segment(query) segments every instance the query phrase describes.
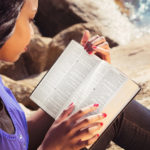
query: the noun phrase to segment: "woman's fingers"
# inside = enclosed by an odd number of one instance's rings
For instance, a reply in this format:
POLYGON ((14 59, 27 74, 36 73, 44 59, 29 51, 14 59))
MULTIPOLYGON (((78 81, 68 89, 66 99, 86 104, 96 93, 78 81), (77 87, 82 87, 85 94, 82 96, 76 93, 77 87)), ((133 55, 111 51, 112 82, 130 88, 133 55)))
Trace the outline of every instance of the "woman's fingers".
POLYGON ((92 49, 92 43, 99 38, 99 35, 94 35, 96 36, 91 37, 87 42, 84 47, 87 51, 91 51, 92 49))
POLYGON ((99 36, 97 39, 92 42, 93 47, 94 46, 97 46, 105 42, 106 42, 106 40, 103 36, 99 36))
POLYGON ((91 105, 87 107, 83 108, 70 117, 70 121, 73 122, 75 122, 82 117, 87 114, 96 110, 99 106, 99 104, 93 104, 95 105, 91 105))
POLYGON ((93 115, 81 120, 81 121, 77 123, 71 131, 72 136, 74 134, 81 129, 86 127, 97 122, 101 123, 99 122, 101 122, 102 125, 102 123, 101 120, 105 118, 106 118, 107 115, 104 113, 100 113, 102 114, 93 115))
POLYGON ((105 42, 104 43, 98 46, 93 47, 93 52, 91 53, 95 54, 101 58, 109 63, 111 63, 110 53, 110 49, 108 44, 109 43, 105 42))
POLYGON ((85 30, 85 31, 82 37, 81 42, 80 42, 83 47, 85 46, 90 37, 90 34, 88 30, 85 30))
POLYGON ((92 46, 92 51, 87 52, 90 54, 95 54, 102 59, 108 62, 109 63, 111 63, 110 50, 110 48, 108 42, 105 42, 97 46, 92 46))
POLYGON ((92 138, 91 138, 87 140, 81 141, 83 140, 79 140, 77 143, 77 149, 80 149, 91 145, 96 142, 96 141, 99 137, 99 134, 94 135, 92 138))
POLYGON ((101 36, 98 35, 96 35, 92 37, 87 41, 91 43, 96 40, 101 36))
POLYGON ((56 123, 62 122, 64 120, 73 112, 74 108, 74 103, 72 103, 67 107, 69 108, 65 109, 56 121, 56 123))
POLYGON ((108 43, 107 43, 105 38, 102 36, 97 35, 89 39, 86 43, 84 47, 87 52, 91 55, 91 54, 95 54, 102 59, 108 62, 109 63, 111 63, 110 52, 109 53, 110 48, 108 43))
POLYGON ((105 39, 103 36, 95 35, 97 36, 94 36, 88 40, 85 46, 84 47, 87 51, 91 51, 93 46, 97 46, 107 41, 105 39))
POLYGON ((100 130, 103 125, 103 123, 96 123, 94 124, 90 127, 80 130, 74 135, 74 140, 82 139, 83 140, 87 140, 91 138, 96 134, 98 134, 98 130, 99 132, 100 130))

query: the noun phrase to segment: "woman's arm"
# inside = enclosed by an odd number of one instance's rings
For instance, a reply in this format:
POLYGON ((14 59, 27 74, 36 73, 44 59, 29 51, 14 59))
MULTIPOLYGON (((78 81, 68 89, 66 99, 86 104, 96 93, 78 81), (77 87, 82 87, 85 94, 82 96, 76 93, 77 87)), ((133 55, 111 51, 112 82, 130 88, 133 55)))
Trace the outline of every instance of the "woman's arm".
POLYGON ((45 135, 50 127, 54 121, 54 120, 51 116, 46 113, 41 109, 38 109, 31 117, 27 118, 28 129, 29 137, 29 150, 36 150, 37 148, 42 142, 45 136, 45 135))
POLYGON ((54 123, 48 131, 42 143, 38 149, 39 150, 78 150, 84 147, 91 145, 98 139, 99 135, 99 131, 101 128, 103 124, 102 122, 100 121, 106 117, 106 114, 101 113, 101 114, 87 116, 87 114, 88 114, 94 111, 98 108, 99 105, 97 104, 92 105, 84 108, 80 110, 74 114, 71 115, 72 112, 74 108, 74 104, 72 103, 73 104, 69 105, 67 109, 63 111, 63 112, 60 116, 54 123))

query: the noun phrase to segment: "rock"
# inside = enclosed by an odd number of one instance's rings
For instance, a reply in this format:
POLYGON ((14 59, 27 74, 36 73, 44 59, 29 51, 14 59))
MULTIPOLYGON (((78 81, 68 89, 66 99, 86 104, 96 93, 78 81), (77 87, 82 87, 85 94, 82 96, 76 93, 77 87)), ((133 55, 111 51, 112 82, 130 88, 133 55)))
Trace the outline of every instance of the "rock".
POLYGON ((139 101, 140 103, 145 104, 147 105, 144 105, 148 108, 150 108, 150 102, 149 104, 150 96, 150 54, 150 35, 146 35, 148 36, 141 37, 140 39, 136 39, 135 41, 130 43, 129 45, 123 46, 119 46, 115 48, 114 47, 111 51, 112 64, 121 70, 126 74, 132 79, 138 83, 142 88, 142 89, 135 99, 139 101))
POLYGON ((19 80, 25 78, 29 76, 28 72, 25 65, 24 60, 23 58, 20 58, 20 60, 14 63, 7 62, 3 61, 0 61, 0 74, 6 75, 8 77, 15 80, 19 80))
POLYGON ((35 36, 31 41, 29 46, 29 50, 24 54, 23 55, 23 59, 24 57, 26 67, 29 74, 29 75, 36 74, 43 72, 45 69, 48 53, 48 46, 51 41, 51 38, 42 37, 37 35, 35 35, 35 36))
POLYGON ((124 5, 124 1, 122 0, 115 0, 115 2, 119 7, 120 10, 122 14, 125 14, 129 17, 130 16, 130 12, 129 8, 128 8, 124 5))
POLYGON ((34 35, 37 35, 41 36, 41 34, 37 26, 33 23, 31 23, 34 31, 34 35))
POLYGON ((96 26, 103 35, 114 41, 119 44, 119 45, 128 43, 131 40, 138 34, 138 32, 134 25, 130 23, 129 19, 124 15, 122 15, 118 8, 118 7, 114 1, 106 0, 100 0, 102 1, 94 0, 90 0, 86 1, 76 0, 77 1, 71 0, 46 0, 43 4, 43 0, 39 0, 39 12, 38 12, 36 20, 38 24, 38 27, 40 27, 40 31, 45 35, 44 32, 45 33, 52 33, 52 35, 54 35, 59 32, 61 31, 57 30, 60 26, 61 30, 69 26, 74 24, 86 22, 90 23, 96 26), (47 21, 43 23, 43 20, 47 20, 47 21), (71 16, 74 14, 75 18, 71 16), (55 10, 55 13, 52 11, 55 10), (49 16, 54 15, 51 17, 49 16), (64 28, 63 27, 64 24, 64 28))
POLYGON ((111 54, 112 64, 119 68, 129 76, 138 82, 144 83, 145 82, 149 80, 150 80, 150 60, 149 62, 150 54, 150 35, 146 35, 148 36, 144 36, 138 39, 134 39, 136 40, 132 42, 125 46, 119 46, 111 50, 111 54))
POLYGON ((39 28, 43 36, 52 37, 66 28, 67 28, 70 26, 74 25, 74 24, 83 22, 81 18, 75 15, 72 11, 67 8, 69 7, 68 4, 63 0, 64 1, 52 0, 45 0, 43 4, 43 1, 41 0, 39 2, 39 6, 37 14, 35 18, 36 22, 36 24, 39 28), (66 6, 66 7, 64 6, 65 4, 66 6), (65 7, 66 9, 63 8, 65 7), (62 8, 61 6, 62 4, 62 8))
POLYGON ((150 109, 150 81, 148 81, 144 83, 142 84, 143 83, 139 83, 141 88, 141 90, 137 96, 136 95, 136 100, 138 100, 138 102, 139 102, 149 109, 150 109))
POLYGON ((39 74, 33 75, 27 78, 20 81, 21 82, 25 83, 24 84, 33 86, 35 88, 44 76, 47 72, 48 71, 45 71, 39 74))
POLYGON ((110 147, 105 150, 124 150, 124 149, 120 147, 113 142, 110 142, 110 147))

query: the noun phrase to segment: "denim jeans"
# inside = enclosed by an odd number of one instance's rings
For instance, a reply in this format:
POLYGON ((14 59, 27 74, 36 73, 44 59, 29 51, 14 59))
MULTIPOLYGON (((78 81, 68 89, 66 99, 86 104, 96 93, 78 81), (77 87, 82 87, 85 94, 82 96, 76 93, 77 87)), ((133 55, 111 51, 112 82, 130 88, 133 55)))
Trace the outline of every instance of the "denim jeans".
POLYGON ((117 118, 104 134, 101 135, 97 141, 93 146, 91 149, 94 150, 105 150, 111 141, 113 141, 118 145, 123 148, 127 150, 150 150, 150 110, 149 110, 134 100, 126 107, 126 108, 117 118))

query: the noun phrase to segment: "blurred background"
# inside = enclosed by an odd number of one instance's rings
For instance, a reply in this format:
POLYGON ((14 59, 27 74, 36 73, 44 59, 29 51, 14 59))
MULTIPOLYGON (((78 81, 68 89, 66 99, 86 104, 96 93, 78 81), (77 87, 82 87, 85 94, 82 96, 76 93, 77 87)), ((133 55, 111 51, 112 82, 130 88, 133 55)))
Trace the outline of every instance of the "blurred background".
MULTIPOLYGON (((32 39, 27 52, 21 56, 21 57, 16 63, 10 63, 1 61, 0 66, 0 73, 6 85, 11 88, 17 99, 25 111, 27 117, 33 113, 38 107, 29 99, 30 94, 47 71, 55 62, 69 42, 73 39, 79 42, 85 29, 89 30, 92 36, 96 34, 105 36, 111 48, 111 60, 113 65, 122 71, 139 84, 142 88, 141 92, 137 95, 135 99, 150 109, 150 16, 150 0, 39 0, 39 8, 33 24, 35 35, 32 39)), ((122 149, 112 143, 108 149, 111 150, 118 150, 122 149)))
POLYGON ((142 31, 144 32, 142 33, 149 33, 150 31, 150 18, 149 20, 150 12, 150 1, 148 0, 124 0, 124 1, 122 0, 122 1, 125 6, 129 11, 128 18, 129 16, 130 21, 134 24, 142 31))

